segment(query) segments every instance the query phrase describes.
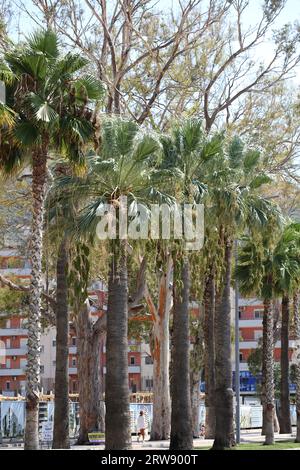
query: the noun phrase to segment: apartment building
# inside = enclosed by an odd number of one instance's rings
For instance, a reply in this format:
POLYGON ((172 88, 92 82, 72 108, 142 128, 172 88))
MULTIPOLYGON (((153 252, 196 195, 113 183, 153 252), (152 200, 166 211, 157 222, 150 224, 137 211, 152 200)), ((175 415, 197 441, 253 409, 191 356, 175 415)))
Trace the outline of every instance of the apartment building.
MULTIPOLYGON (((22 318, 19 312, 15 315, 10 315, 9 319, 3 320, 0 330, 0 394, 11 396, 25 393, 25 372, 27 361, 27 339, 26 318, 22 318)), ((41 341, 41 387, 44 392, 48 393, 54 390, 56 355, 56 328, 48 327, 42 332, 41 341)), ((20 282, 28 282, 30 278, 30 263, 19 255, 17 249, 0 250, 0 273, 5 276, 14 276, 20 282)), ((128 355, 129 383, 130 391, 134 393, 142 390, 143 382, 141 374, 142 350, 141 344, 134 340, 129 340, 128 355)), ((99 314, 106 313, 107 295, 107 289, 103 282, 97 281, 91 287, 89 294, 91 305, 90 317, 92 322, 98 321, 99 314)), ((77 348, 77 341, 75 328, 70 324, 69 355, 69 388, 71 393, 78 393, 77 348)), ((106 351, 104 346, 101 352, 101 373, 105 382, 106 365, 106 351)))
MULTIPOLYGON (((252 298, 253 299, 247 299, 239 298, 239 335, 240 339, 239 344, 240 374, 240 385, 242 394, 254 394, 256 391, 257 379, 253 377, 249 371, 248 362, 249 355, 257 348, 262 337, 263 331, 263 327, 262 323, 263 319, 263 304, 261 300, 252 298)), ((275 343, 274 350, 274 359, 276 363, 280 363, 281 345, 280 339, 275 343)), ((290 337, 289 344, 289 358, 292 359, 293 353, 295 346, 295 341, 290 337)), ((290 390, 293 392, 295 387, 291 384, 290 390)), ((235 361, 233 361, 233 372, 235 369, 235 361)))
MULTIPOLYGON (((7 395, 13 395, 25 391, 25 372, 27 352, 27 340, 26 319, 19 316, 11 316, 8 320, 2 320, 0 327, 0 348, 2 351, 2 360, 0 366, 0 391, 7 395)), ((15 248, 0 249, 0 273, 4 276, 12 276, 17 278, 19 282, 28 283, 30 278, 30 264, 27 259, 21 257, 15 248)))

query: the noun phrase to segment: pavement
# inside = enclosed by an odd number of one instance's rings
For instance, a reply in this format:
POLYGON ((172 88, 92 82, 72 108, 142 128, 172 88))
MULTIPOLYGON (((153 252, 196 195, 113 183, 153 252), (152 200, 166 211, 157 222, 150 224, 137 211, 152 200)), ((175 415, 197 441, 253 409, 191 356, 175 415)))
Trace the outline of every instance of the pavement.
MULTIPOLYGON (((137 441, 137 436, 132 436, 132 446, 133 450, 168 450, 169 446, 169 441, 151 441, 148 439, 143 443, 137 441)), ((257 429, 258 430, 241 430, 241 443, 264 443, 264 438, 261 434, 261 430, 257 429)), ((209 447, 213 446, 213 439, 208 439, 199 438, 194 440, 194 448, 209 447)), ((5 443, 0 445, 0 450, 23 450, 23 443, 5 443)), ((104 445, 90 445, 78 446, 72 445, 70 450, 104 450, 104 445)), ((275 434, 275 441, 277 442, 295 439, 296 431, 294 429, 292 434, 275 434)), ((42 449, 48 449, 48 445, 44 445, 42 449)), ((300 445, 299 448, 293 448, 293 450, 300 450, 300 445)))

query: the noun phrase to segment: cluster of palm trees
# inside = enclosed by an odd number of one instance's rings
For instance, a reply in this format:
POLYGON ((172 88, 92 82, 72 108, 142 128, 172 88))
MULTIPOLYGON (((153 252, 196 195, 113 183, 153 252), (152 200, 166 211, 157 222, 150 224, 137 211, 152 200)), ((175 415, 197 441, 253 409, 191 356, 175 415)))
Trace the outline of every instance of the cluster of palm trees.
MULTIPOLYGON (((6 82, 8 102, 0 108, 1 139, 0 144, 0 159, 3 170, 10 173, 27 164, 32 166, 32 187, 33 211, 31 233, 31 301, 29 311, 25 449, 38 449, 38 411, 40 372, 40 351, 43 237, 45 211, 50 225, 59 227, 57 261, 57 292, 55 306, 57 333, 57 366, 55 384, 56 406, 54 440, 55 447, 68 447, 68 345, 69 303, 77 314, 78 324, 86 306, 91 250, 105 249, 108 266, 108 304, 106 324, 100 318, 96 327, 106 329, 105 436, 107 449, 129 449, 131 445, 128 372, 128 314, 134 307, 128 288, 136 281, 128 263, 134 258, 142 269, 143 275, 139 297, 151 320, 151 350, 154 363, 154 412, 151 438, 170 439, 170 449, 191 449, 193 445, 193 428, 190 375, 190 300, 195 299, 203 305, 204 359, 206 382, 206 436, 214 438, 214 449, 225 449, 235 445, 231 359, 231 287, 233 271, 233 243, 239 238, 241 251, 235 272, 245 293, 259 295, 264 299, 263 402, 266 427, 266 443, 272 442, 274 405, 273 378, 273 326, 271 300, 279 295, 283 298, 282 359, 282 398, 286 397, 288 380, 284 374, 288 340, 289 300, 294 295, 296 316, 300 258, 299 225, 285 227, 279 208, 263 195, 264 185, 272 181, 264 171, 263 159, 258 151, 246 147, 238 137, 230 138, 222 132, 207 136, 199 120, 191 119, 171 125, 165 134, 140 128, 133 120, 100 114, 103 86, 84 70, 88 63, 78 54, 60 54, 58 37, 51 31, 43 31, 33 35, 26 44, 7 53, 0 65, 0 79, 6 82), (121 236, 99 241, 96 236, 100 209, 110 205, 115 209, 117 229, 120 225, 122 197, 126 197, 134 220, 137 203, 148 212, 151 204, 165 204, 170 207, 203 204, 205 209, 205 236, 203 249, 188 251, 183 241, 177 239, 129 240, 121 236), (169 349, 172 353, 169 379, 169 349), (48 167, 55 168, 50 178, 48 167)), ((282 400, 282 417, 287 417, 286 401, 282 400)), ((300 374, 298 365, 298 411, 299 415, 300 374)), ((296 331, 299 336, 299 315, 296 331)))

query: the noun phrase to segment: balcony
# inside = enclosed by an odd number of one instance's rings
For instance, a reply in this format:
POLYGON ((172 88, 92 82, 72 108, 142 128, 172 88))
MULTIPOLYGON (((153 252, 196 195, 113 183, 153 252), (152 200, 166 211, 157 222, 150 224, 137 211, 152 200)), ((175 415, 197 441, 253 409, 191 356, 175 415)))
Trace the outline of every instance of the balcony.
POLYGON ((140 373, 141 370, 140 366, 137 366, 132 365, 128 366, 128 372, 131 373, 140 373))
MULTIPOLYGON (((248 341, 240 341, 239 344, 239 348, 242 349, 256 349, 258 346, 258 341, 256 340, 250 340, 248 341)), ((289 348, 293 349, 296 347, 296 343, 295 340, 289 340, 289 348)), ((281 348, 281 341, 277 341, 275 344, 274 348, 281 348)))
POLYGON ((77 367, 69 367, 68 372, 71 376, 72 375, 77 374, 77 367))
POLYGON ((69 349, 69 354, 77 354, 77 347, 75 346, 70 346, 69 349))
POLYGON ((26 347, 24 347, 20 348, 9 348, 1 349, 0 351, 0 355, 2 350, 4 356, 8 357, 13 356, 24 356, 27 354, 28 350, 28 348, 26 347))
POLYGON ((256 349, 258 345, 258 344, 257 340, 251 340, 249 341, 240 341, 239 344, 239 348, 242 349, 256 349))
MULTIPOLYGON (((130 365, 129 367, 128 365, 128 373, 140 373, 141 371, 141 367, 139 366, 130 365)), ((103 369, 103 373, 106 374, 106 368, 104 365, 103 369)))
POLYGON ((21 368, 17 369, 8 369, 4 368, 6 369, 0 369, 0 377, 4 377, 21 376, 25 375, 25 370, 21 368))
POLYGON ((28 332, 27 333, 27 329, 21 328, 3 328, 1 329, 0 330, 0 337, 3 336, 27 336, 28 332))
POLYGON ((6 268, 0 269, 0 273, 4 276, 30 276, 31 274, 31 268, 25 267, 23 268, 6 268))
POLYGON ((239 320, 239 326, 240 328, 251 327, 262 327, 262 319, 257 318, 259 319, 245 320, 239 320))

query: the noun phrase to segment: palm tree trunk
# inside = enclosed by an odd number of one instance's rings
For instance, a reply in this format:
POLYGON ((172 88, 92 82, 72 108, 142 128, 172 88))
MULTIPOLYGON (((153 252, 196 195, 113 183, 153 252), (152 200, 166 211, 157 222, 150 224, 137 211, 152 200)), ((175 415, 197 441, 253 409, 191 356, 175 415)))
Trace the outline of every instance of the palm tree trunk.
POLYGON ((282 434, 292 433, 291 423, 290 412, 290 403, 289 380, 289 318, 290 314, 289 303, 289 296, 283 296, 282 301, 282 316, 281 339, 281 369, 280 392, 280 412, 279 416, 280 432, 282 434))
POLYGON ((33 206, 31 232, 31 291, 28 321, 28 345, 26 376, 26 417, 24 443, 24 449, 29 450, 37 450, 39 446, 38 424, 39 410, 40 376, 40 346, 41 324, 40 326, 41 312, 42 276, 43 225, 44 209, 47 169, 46 171, 47 155, 43 148, 39 148, 33 154, 32 194, 33 200, 33 206))
POLYGON ((128 371, 128 292, 127 263, 125 247, 123 242, 118 242, 118 255, 114 255, 111 262, 109 278, 108 295, 107 328, 106 361, 106 376, 105 399, 106 403, 105 438, 106 450, 125 450, 131 448, 131 440, 129 396, 128 371))
MULTIPOLYGON (((170 436, 171 410, 169 369, 170 361, 170 351, 169 326, 170 312, 172 304, 172 290, 169 288, 172 280, 172 274, 173 264, 171 255, 168 255, 165 270, 161 276, 159 284, 159 298, 157 311, 152 313, 153 323, 153 339, 151 347, 151 353, 153 360, 153 419, 151 429, 151 440, 167 440, 170 436)), ((151 305, 146 295, 146 299, 150 310, 156 310, 151 305)))
POLYGON ((199 420, 200 416, 200 408, 199 410, 200 402, 200 389, 199 391, 201 376, 201 370, 197 371, 192 371, 190 375, 191 397, 192 422, 193 438, 198 438, 200 434, 199 420))
POLYGON ((210 270, 205 287, 204 296, 204 360, 205 382, 205 407, 206 411, 205 426, 205 439, 214 439, 215 435, 215 426, 216 422, 214 392, 215 394, 215 349, 214 340, 215 332, 214 334, 215 325, 214 327, 215 307, 215 282, 213 269, 210 270))
POLYGON ((199 420, 200 416, 200 391, 201 375, 203 367, 204 359, 203 334, 203 320, 201 317, 199 324, 195 333, 195 337, 193 342, 193 346, 190 352, 190 377, 191 399, 192 415, 193 437, 198 438, 200 434, 199 420))
POLYGON ((104 432, 105 428, 105 414, 103 398, 103 382, 101 379, 101 369, 100 365, 101 349, 103 344, 104 332, 100 329, 94 327, 98 324, 98 320, 94 326, 89 317, 89 306, 87 300, 77 316, 76 323, 77 340, 78 362, 79 398, 80 412, 80 427, 77 445, 84 445, 89 443, 88 433, 93 432, 104 432))
POLYGON ((297 423, 296 438, 295 442, 300 442, 300 326, 299 303, 299 292, 295 292, 293 303, 294 311, 294 326, 296 346, 295 354, 296 360, 296 371, 295 369, 296 375, 296 405, 297 423))
POLYGON ((193 449, 193 433, 191 407, 190 382, 189 352, 190 348, 189 321, 189 301, 190 283, 189 266, 188 259, 184 259, 180 274, 176 272, 176 259, 174 266, 174 285, 176 282, 176 274, 178 274, 182 280, 182 287, 181 291, 174 286, 173 340, 172 349, 173 356, 172 359, 172 381, 171 394, 172 398, 171 421, 171 429, 170 450, 189 450, 193 449))
POLYGON ((88 443, 88 432, 90 432, 89 421, 89 403, 91 399, 90 387, 91 379, 91 346, 90 342, 91 332, 91 325, 89 317, 89 304, 87 299, 85 302, 77 313, 75 322, 77 341, 78 373, 79 408, 80 418, 80 426, 78 439, 77 441, 77 445, 83 445, 88 443))
POLYGON ((68 284, 67 280, 68 266, 68 242, 66 236, 61 243, 58 253, 57 266, 57 296, 56 319, 56 358, 55 381, 55 401, 54 418, 53 449, 70 449, 69 430, 69 377, 68 370, 69 348, 69 322, 68 299, 68 284))
POLYGON ((231 275, 232 253, 232 242, 227 236, 225 239, 225 251, 224 260, 225 268, 224 285, 221 298, 220 303, 216 311, 216 323, 215 327, 216 339, 216 353, 215 370, 216 378, 215 401, 216 423, 215 437, 213 449, 220 450, 232 447, 235 443, 233 423, 233 401, 232 378, 231 353, 231 306, 230 291, 231 275))
POLYGON ((273 346, 273 314, 270 300, 265 298, 264 303, 263 330, 263 364, 262 369, 264 374, 263 381, 264 392, 263 401, 263 405, 265 417, 265 444, 269 445, 274 443, 274 369, 273 346))

